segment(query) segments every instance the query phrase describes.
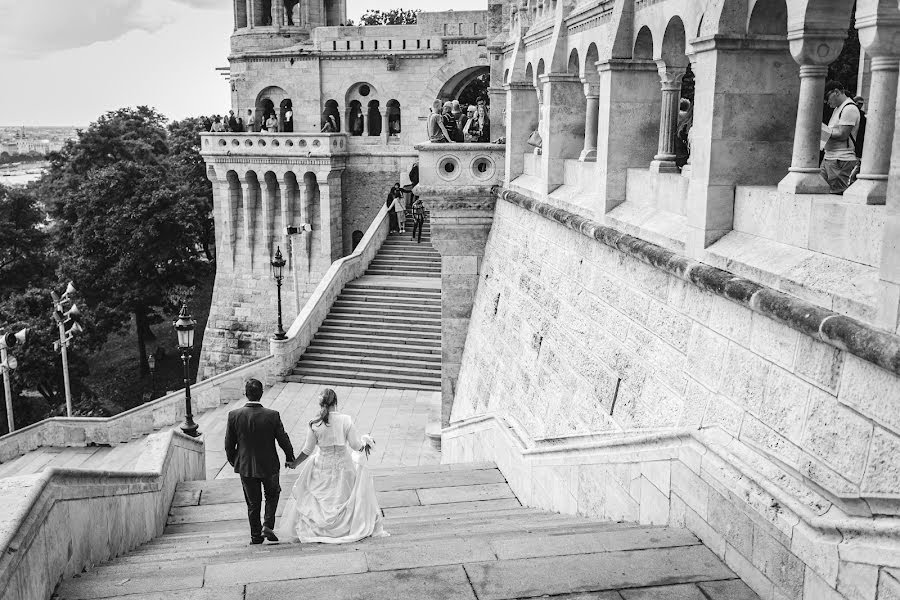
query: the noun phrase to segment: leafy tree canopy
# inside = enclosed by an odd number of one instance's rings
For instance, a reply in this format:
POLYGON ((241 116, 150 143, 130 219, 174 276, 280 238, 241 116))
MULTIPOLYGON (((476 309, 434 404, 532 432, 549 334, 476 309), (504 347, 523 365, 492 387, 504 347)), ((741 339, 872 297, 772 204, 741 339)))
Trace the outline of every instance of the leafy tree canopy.
POLYGON ((369 9, 360 19, 360 24, 369 26, 382 25, 409 25, 417 23, 417 17, 421 9, 408 10, 402 8, 390 9, 392 10, 383 11, 369 9))

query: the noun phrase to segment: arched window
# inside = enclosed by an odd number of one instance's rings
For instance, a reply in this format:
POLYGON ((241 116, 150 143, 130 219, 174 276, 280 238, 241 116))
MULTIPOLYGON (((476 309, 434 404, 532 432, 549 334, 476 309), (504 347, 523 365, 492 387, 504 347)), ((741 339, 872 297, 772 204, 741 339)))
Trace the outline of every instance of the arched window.
POLYGON ((280 103, 279 122, 279 131, 286 132, 294 132, 294 118, 292 106, 292 101, 289 99, 285 99, 280 103))
POLYGON ((333 116, 335 132, 341 132, 341 120, 338 103, 334 99, 330 99, 325 103, 325 107, 322 116, 322 121, 321 126, 324 127, 326 122, 330 119, 328 118, 333 116))
POLYGON ((400 103, 396 100, 392 99, 387 102, 388 126, 388 134, 394 136, 398 136, 401 132, 401 112, 400 103))
POLYGON ((285 13, 287 26, 301 26, 300 9, 300 0, 284 0, 285 13))
POLYGON ((364 236, 363 232, 359 230, 355 230, 352 234, 352 250, 356 248, 362 240, 363 236, 364 236))
POLYGON ((368 126, 368 136, 377 136, 381 135, 382 126, 380 104, 378 100, 371 100, 368 104, 367 110, 368 126))
POLYGON ((352 100, 348 106, 347 113, 347 131, 353 136, 363 136, 363 122, 361 104, 358 100, 352 100))

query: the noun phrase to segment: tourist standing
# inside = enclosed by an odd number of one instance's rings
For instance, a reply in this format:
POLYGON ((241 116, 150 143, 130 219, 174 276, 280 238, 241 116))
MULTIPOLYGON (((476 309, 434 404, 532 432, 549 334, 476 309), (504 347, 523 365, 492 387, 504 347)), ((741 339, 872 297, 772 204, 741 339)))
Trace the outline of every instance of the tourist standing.
POLYGON ((432 110, 427 123, 427 130, 429 141, 433 143, 446 143, 452 141, 443 120, 442 111, 442 105, 441 100, 437 99, 432 102, 432 110))
POLYGON ((245 123, 247 132, 255 132, 256 130, 254 117, 252 109, 248 109, 245 123))
POLYGON ((270 113, 268 117, 265 122, 265 131, 269 133, 274 133, 278 131, 278 123, 274 113, 270 113))
POLYGON ((399 232, 399 226, 397 216, 397 212, 394 210, 393 205, 395 198, 395 191, 399 191, 400 185, 398 181, 388 193, 385 204, 388 209, 389 225, 389 233, 399 232))
POLYGON ((400 234, 405 233, 405 210, 402 201, 402 192, 398 188, 393 193, 393 199, 390 208, 395 212, 398 225, 398 230, 400 234))
POLYGON ((412 206, 413 223, 412 239, 416 239, 418 233, 417 243, 421 243, 421 238, 425 215, 424 204, 420 197, 416 197, 412 206))
POLYGON ((238 123, 233 110, 229 110, 228 125, 228 130, 232 132, 238 132, 240 131, 238 123))
POLYGON ((283 127, 283 132, 293 132, 293 114, 292 110, 289 106, 284 114, 283 127))
POLYGON ((453 114, 453 103, 449 101, 444 103, 443 108, 443 121, 447 132, 449 136, 449 140, 455 142, 459 142, 462 140, 461 133, 458 126, 458 122, 453 114))
POLYGON ((856 153, 855 136, 860 120, 860 111, 856 104, 845 94, 843 85, 839 82, 829 81, 825 88, 825 100, 834 110, 827 126, 823 126, 823 138, 825 136, 824 155, 819 172, 828 184, 832 194, 842 195, 851 182, 850 178, 858 162, 856 153))

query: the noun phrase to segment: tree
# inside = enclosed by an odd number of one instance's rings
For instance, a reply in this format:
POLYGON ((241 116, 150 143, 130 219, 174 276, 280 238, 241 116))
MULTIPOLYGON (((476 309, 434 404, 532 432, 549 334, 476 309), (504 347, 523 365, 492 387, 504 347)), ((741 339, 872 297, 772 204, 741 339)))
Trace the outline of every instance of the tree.
POLYGON ((479 99, 484 99, 486 103, 489 102, 488 88, 490 87, 490 73, 482 73, 473 79, 461 92, 458 99, 460 104, 471 105, 475 105, 479 99))
POLYGON ((206 165, 200 153, 200 133, 207 130, 205 117, 194 117, 171 123, 168 128, 169 154, 167 160, 178 186, 178 190, 183 202, 192 206, 195 214, 190 222, 193 234, 202 248, 207 259, 213 261, 215 241, 213 210, 213 191, 211 182, 207 177, 206 165))
POLYGON ((10 188, 0 185, 0 297, 5 297, 17 290, 21 291, 30 285, 35 285, 46 277, 50 265, 48 253, 46 232, 40 227, 44 221, 44 213, 39 207, 33 192, 26 189, 10 188))
POLYGON ((385 25, 411 25, 417 23, 417 17, 421 9, 408 10, 400 8, 384 11, 369 9, 360 19, 360 24, 368 26, 385 25))
POLYGON ((173 298, 173 291, 178 290, 179 296, 190 291, 210 265, 203 257, 198 242, 198 202, 178 179, 178 173, 190 166, 171 154, 164 116, 149 108, 142 106, 108 112, 79 134, 78 140, 69 141, 60 153, 52 158, 49 172, 42 181, 42 190, 49 201, 49 211, 53 221, 53 241, 59 260, 58 272, 61 279, 73 279, 94 318, 97 335, 103 337, 126 326, 133 319, 136 330, 141 374, 147 375, 145 338, 149 325, 161 309, 171 315, 180 298, 173 298))

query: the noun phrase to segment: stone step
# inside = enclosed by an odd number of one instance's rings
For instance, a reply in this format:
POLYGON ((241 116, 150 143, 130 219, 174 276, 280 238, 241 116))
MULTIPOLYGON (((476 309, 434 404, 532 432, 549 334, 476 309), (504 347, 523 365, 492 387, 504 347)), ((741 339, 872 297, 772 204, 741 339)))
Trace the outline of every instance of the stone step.
POLYGON ((413 258, 409 258, 400 256, 379 256, 373 258, 372 264, 379 264, 387 266, 402 266, 410 268, 427 269, 441 269, 441 262, 434 260, 421 260, 413 258))
POLYGON ((440 378, 440 366, 436 369, 431 365, 421 366, 407 362, 393 362, 389 361, 371 362, 363 362, 356 360, 335 360, 325 357, 304 355, 294 368, 293 373, 301 375, 305 373, 316 372, 323 370, 338 371, 345 374, 354 374, 365 378, 398 375, 413 377, 440 378))
POLYGON ((408 295, 396 290, 381 289, 375 288, 357 288, 351 289, 345 288, 339 296, 337 300, 358 302, 362 301, 369 302, 384 302, 392 304, 403 303, 418 305, 441 306, 441 297, 439 293, 409 293, 408 295))
POLYGON ((427 267, 419 265, 398 262, 396 263, 374 260, 369 266, 367 271, 393 271, 412 272, 419 273, 419 276, 430 276, 434 274, 440 275, 441 269, 439 265, 435 267, 427 267))
POLYGON ((386 301, 382 299, 372 299, 366 300, 346 299, 342 296, 336 300, 332 306, 332 311, 340 311, 344 312, 351 311, 369 312, 378 311, 397 313, 407 313, 411 315, 426 313, 428 314, 435 313, 440 317, 441 307, 441 302, 428 302, 407 300, 403 302, 386 301))
POLYGON ((403 262, 413 264, 417 264, 425 266, 442 265, 439 256, 436 260, 434 257, 418 255, 414 253, 396 252, 379 252, 377 256, 373 260, 377 261, 392 262, 403 262))
POLYGON ((441 332, 440 316, 431 316, 427 314, 414 314, 410 316, 404 316, 400 313, 388 312, 355 312, 330 312, 324 323, 336 325, 344 325, 348 323, 360 324, 381 329, 408 328, 418 331, 431 332, 441 332))
POLYGON ((309 348, 327 348, 333 351, 341 350, 350 353, 373 351, 389 353, 398 353, 398 355, 413 354, 426 354, 437 355, 439 361, 441 352, 441 344, 424 341, 420 344, 416 344, 415 340, 401 339, 397 342, 389 342, 380 338, 374 339, 358 336, 352 339, 348 339, 349 336, 342 336, 334 334, 317 334, 309 348))
POLYGON ((381 380, 357 378, 347 378, 332 374, 305 374, 301 375, 288 375, 283 378, 285 382, 308 383, 332 386, 340 386, 374 388, 402 390, 431 391, 440 391, 440 384, 414 383, 401 382, 393 379, 389 380, 381 380))
MULTIPOLYGON (((324 354, 347 357, 349 359, 359 360, 361 356, 376 359, 404 361, 425 362, 440 365, 441 359, 440 355, 432 352, 430 348, 417 352, 390 349, 384 350, 373 348, 357 348, 334 344, 318 344, 314 342, 306 349, 306 354, 324 354)), ((400 349, 405 346, 396 346, 400 349)))
POLYGON ((410 277, 431 277, 440 278, 440 273, 423 273, 416 271, 408 271, 384 269, 374 269, 370 268, 365 273, 366 275, 385 276, 410 277))
POLYGON ((328 315, 322 326, 353 327, 359 327, 369 331, 387 329, 395 333, 404 333, 408 332, 417 333, 440 334, 441 330, 440 319, 418 316, 413 318, 397 316, 387 313, 379 315, 348 313, 334 313, 328 315))
POLYGON ((427 335, 423 336, 405 336, 389 335, 385 332, 369 332, 343 328, 333 328, 326 331, 320 329, 313 341, 325 344, 330 344, 336 341, 343 341, 355 347, 365 348, 370 347, 379 347, 385 349, 389 349, 397 347, 403 347, 417 351, 425 351, 425 349, 436 348, 440 349, 441 343, 439 337, 427 335))
POLYGON ((379 357, 368 355, 363 356, 334 353, 329 349, 315 350, 308 349, 303 355, 300 363, 319 363, 367 365, 386 367, 394 365, 402 365, 411 369, 440 372, 441 366, 439 360, 425 361, 413 360, 406 357, 401 358, 397 357, 379 357))
POLYGON ((392 285, 385 281, 369 284, 364 284, 357 281, 346 284, 341 293, 385 294, 390 295, 401 295, 405 297, 418 297, 418 296, 441 299, 441 291, 439 287, 435 288, 417 288, 392 285))
POLYGON ((300 361, 294 368, 290 374, 303 377, 319 377, 348 380, 356 379, 383 383, 415 385, 424 386, 414 389, 427 389, 440 388, 440 373, 434 374, 420 372, 410 369, 345 368, 341 365, 325 364, 315 364, 303 361, 302 357, 300 361))
POLYGON ((358 322, 350 323, 331 322, 327 319, 320 328, 318 332, 347 335, 361 335, 373 338, 382 339, 389 343, 399 339, 409 339, 419 343, 430 340, 440 343, 441 336, 439 328, 436 332, 420 331, 410 329, 398 331, 392 326, 376 327, 358 322))

